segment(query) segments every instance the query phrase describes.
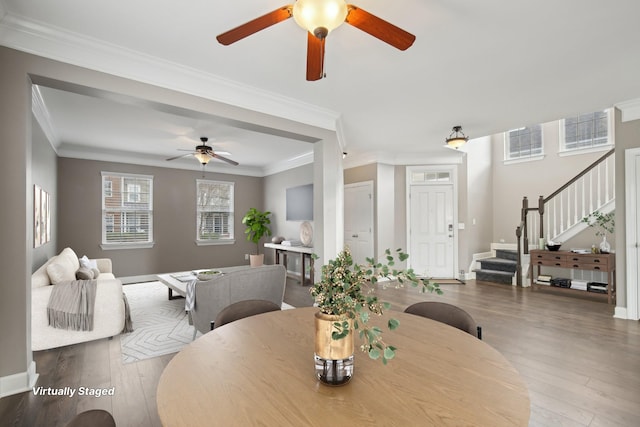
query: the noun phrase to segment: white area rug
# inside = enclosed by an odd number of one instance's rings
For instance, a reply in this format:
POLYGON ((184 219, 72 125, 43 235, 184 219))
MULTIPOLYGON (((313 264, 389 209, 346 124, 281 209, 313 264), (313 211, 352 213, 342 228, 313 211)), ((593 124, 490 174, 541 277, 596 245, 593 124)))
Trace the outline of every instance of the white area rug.
POLYGON ((127 297, 130 306, 134 332, 120 335, 123 364, 177 352, 192 341, 194 328, 188 322, 188 317, 184 309, 185 299, 168 300, 168 294, 167 287, 159 282, 147 282, 138 284, 124 285, 123 289, 127 297))
MULTIPOLYGON (((192 342, 194 327, 189 324, 187 315, 184 309, 185 299, 168 300, 168 294, 167 287, 160 282, 155 281, 122 286, 130 306, 134 332, 120 335, 122 358, 124 364, 178 352, 186 345, 192 342)), ((283 303, 282 309, 293 309, 291 305, 283 303)), ((197 336, 202 335, 198 332, 197 336)))

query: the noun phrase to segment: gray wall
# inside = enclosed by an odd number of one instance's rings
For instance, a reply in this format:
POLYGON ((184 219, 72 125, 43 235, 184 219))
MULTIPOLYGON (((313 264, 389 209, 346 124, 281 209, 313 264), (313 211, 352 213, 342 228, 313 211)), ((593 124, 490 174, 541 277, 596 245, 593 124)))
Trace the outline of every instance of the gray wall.
POLYGON ((459 220, 465 224, 465 230, 460 230, 461 236, 464 232, 464 238, 460 248, 462 253, 466 254, 466 259, 460 261, 459 268, 467 271, 473 254, 488 251, 492 242, 494 206, 492 202, 494 193, 492 163, 492 153, 494 149, 490 137, 473 139, 465 148, 466 154, 461 169, 466 170, 466 178, 460 187, 460 203, 466 205, 465 214, 460 216, 459 220))
MULTIPOLYGON (((300 226, 303 221, 286 221, 286 188, 293 187, 313 183, 313 164, 308 164, 287 171, 267 176, 263 179, 264 209, 271 212, 271 227, 273 236, 281 236, 287 239, 300 239, 300 226)), ((265 251, 265 263, 274 263, 274 254, 272 248, 265 251)), ((299 258, 292 256, 292 260, 299 258)), ((310 221, 313 227, 314 222, 310 221)), ((293 269, 294 265, 289 266, 293 269)), ((314 241, 316 236, 314 232, 314 241)))
POLYGON ((263 210, 262 178, 251 177, 205 172, 204 179, 226 181, 235 183, 235 244, 196 246, 196 179, 203 179, 202 172, 65 158, 58 158, 59 196, 59 225, 58 250, 70 246, 79 256, 86 255, 92 258, 112 258, 115 276, 134 276, 202 268, 221 267, 248 264, 243 255, 255 252, 255 244, 246 240, 241 219, 251 206, 263 210), (101 171, 110 172, 140 174, 153 176, 153 219, 154 247, 149 249, 129 249, 101 250, 101 171))
MULTIPOLYGON (((33 249, 31 270, 34 271, 42 265, 48 259, 57 253, 57 163, 57 156, 50 143, 33 115, 32 115, 32 141, 33 146, 32 157, 32 179, 33 185, 38 185, 50 194, 50 200, 51 240, 45 244, 33 249)), ((31 206, 26 212, 33 211, 33 199, 30 199, 31 206)), ((30 242, 33 243, 33 237, 30 242)))
POLYGON ((24 376, 26 388, 26 372, 32 368, 32 356, 30 350, 30 317, 26 307, 31 304, 29 288, 32 263, 33 234, 32 229, 33 184, 31 176, 32 170, 31 117, 31 86, 26 71, 25 58, 11 50, 0 47, 0 115, 0 145, 3 151, 0 157, 0 199, 3 203, 0 212, 0 269, 3 273, 0 283, 0 324, 5 326, 0 329, 0 378, 16 375, 24 376))
MULTIPOLYGON (((543 124, 543 140, 545 155, 544 159, 537 161, 530 161, 512 164, 504 164, 504 146, 502 134, 492 136, 493 154, 493 242, 516 243, 515 230, 520 222, 520 209, 523 197, 528 196, 530 207, 536 207, 539 195, 546 196, 550 194, 604 154, 605 152, 588 153, 562 157, 558 155, 559 139, 559 121, 543 124)), ((584 244, 590 247, 590 240, 584 244)), ((573 242, 576 246, 582 242, 573 242)))

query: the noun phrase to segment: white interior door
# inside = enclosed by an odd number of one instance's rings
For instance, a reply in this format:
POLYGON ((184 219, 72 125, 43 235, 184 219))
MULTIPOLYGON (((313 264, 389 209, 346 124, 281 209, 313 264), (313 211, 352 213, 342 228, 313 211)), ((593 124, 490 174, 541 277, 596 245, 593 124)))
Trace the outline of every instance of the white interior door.
POLYGON ((453 185, 411 185, 410 190, 410 251, 409 263, 416 273, 435 278, 454 278, 454 232, 453 185))
POLYGON ((345 223, 344 236, 345 246, 349 246, 351 250, 354 262, 362 264, 366 263, 366 257, 372 258, 374 256, 373 223, 373 183, 369 181, 361 183, 345 185, 344 198, 344 225, 345 223))

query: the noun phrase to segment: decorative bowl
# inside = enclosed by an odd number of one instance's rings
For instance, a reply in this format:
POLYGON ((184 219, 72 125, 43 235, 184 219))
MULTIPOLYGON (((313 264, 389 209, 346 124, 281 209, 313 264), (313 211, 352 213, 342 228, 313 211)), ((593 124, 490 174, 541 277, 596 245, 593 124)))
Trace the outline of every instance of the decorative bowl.
POLYGON ((546 245, 549 251, 558 251, 560 249, 561 245, 562 244, 556 244, 550 245, 548 244, 546 245))
POLYGON ((202 271, 197 274, 197 276, 198 280, 203 281, 209 280, 220 274, 221 272, 217 270, 205 270, 207 271, 202 271))

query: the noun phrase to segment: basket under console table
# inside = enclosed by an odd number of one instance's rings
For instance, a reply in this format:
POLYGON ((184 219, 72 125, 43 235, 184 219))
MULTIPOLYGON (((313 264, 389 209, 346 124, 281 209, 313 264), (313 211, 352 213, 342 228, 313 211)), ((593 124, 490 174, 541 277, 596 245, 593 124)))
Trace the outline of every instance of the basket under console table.
MULTIPOLYGON (((582 254, 569 251, 557 251, 537 250, 530 250, 530 274, 532 289, 549 288, 551 287, 539 284, 536 279, 540 273, 541 267, 551 267, 578 270, 587 270, 607 272, 607 290, 606 294, 600 294, 589 292, 589 294, 606 296, 608 304, 615 303, 616 292, 615 273, 615 254, 610 253, 606 254, 582 254), (538 268, 534 276, 534 267, 538 268)), ((568 288, 555 288, 553 289, 564 290, 574 292, 587 292, 587 291, 568 288)))

